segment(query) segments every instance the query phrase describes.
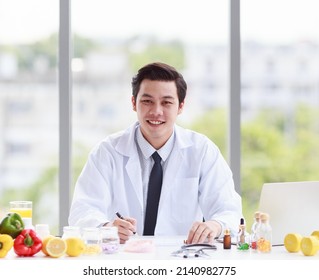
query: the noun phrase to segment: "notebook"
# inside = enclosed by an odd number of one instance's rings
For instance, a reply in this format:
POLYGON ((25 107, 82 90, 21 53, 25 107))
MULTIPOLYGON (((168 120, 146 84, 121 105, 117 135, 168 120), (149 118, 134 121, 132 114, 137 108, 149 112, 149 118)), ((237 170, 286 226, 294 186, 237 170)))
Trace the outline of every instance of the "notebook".
POLYGON ((302 182, 290 182, 270 183, 266 183, 263 185, 260 197, 259 207, 259 211, 268 213, 270 217, 270 224, 272 228, 272 241, 273 245, 283 245, 286 234, 291 233, 298 233, 304 236, 309 236, 314 231, 319 229, 319 181, 304 181, 302 182))

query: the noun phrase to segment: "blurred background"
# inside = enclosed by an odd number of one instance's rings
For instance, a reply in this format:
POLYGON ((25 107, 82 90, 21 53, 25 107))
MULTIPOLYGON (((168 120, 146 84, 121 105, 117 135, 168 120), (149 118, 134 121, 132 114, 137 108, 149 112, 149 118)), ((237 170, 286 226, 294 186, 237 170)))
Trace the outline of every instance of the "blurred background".
MULTIPOLYGON (((219 146, 224 156, 228 159, 227 148, 229 89, 229 1, 213 0, 184 1, 180 0, 163 0, 159 2, 143 0, 128 1, 76 0, 71 4, 71 18, 73 51, 72 66, 72 189, 92 147, 112 132, 124 129, 137 119, 131 108, 131 78, 142 65, 154 61, 162 61, 173 65, 182 72, 189 86, 185 109, 178 119, 178 124, 205 134, 219 146)), ((241 193, 243 200, 243 210, 249 229, 258 206, 261 187, 266 182, 318 180, 319 152, 319 33, 318 0, 270 1, 242 0, 241 5, 241 193)), ((59 161, 59 111, 58 62, 59 0, 0 0, 0 218, 5 215, 11 200, 33 200, 33 223, 49 223, 53 235, 58 233, 59 189, 58 183, 59 161)))

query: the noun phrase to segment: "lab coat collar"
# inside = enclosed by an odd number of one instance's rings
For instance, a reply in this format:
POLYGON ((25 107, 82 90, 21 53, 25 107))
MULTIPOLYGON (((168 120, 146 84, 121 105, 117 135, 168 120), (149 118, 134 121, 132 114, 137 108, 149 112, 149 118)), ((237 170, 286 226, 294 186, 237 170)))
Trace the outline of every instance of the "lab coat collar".
POLYGON ((187 130, 175 124, 175 133, 176 137, 175 142, 176 140, 175 147, 178 149, 184 149, 193 145, 193 141, 191 139, 187 134, 187 130))
POLYGON ((136 147, 135 136, 135 130, 138 128, 136 127, 140 124, 137 122, 136 122, 133 124, 124 131, 117 144, 115 147, 116 151, 125 156, 130 157, 134 155, 137 155, 136 151, 137 145, 136 147))

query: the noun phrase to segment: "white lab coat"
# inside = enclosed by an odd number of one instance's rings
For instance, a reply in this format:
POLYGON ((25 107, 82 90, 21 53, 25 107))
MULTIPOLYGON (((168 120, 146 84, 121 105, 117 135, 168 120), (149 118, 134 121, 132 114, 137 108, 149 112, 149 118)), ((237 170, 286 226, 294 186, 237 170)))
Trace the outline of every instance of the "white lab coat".
MULTIPOLYGON (((175 125, 175 131, 176 135, 174 148, 168 160, 166 171, 163 177, 162 189, 158 212, 157 223, 155 230, 155 235, 187 235, 192 224, 196 221, 202 221, 203 217, 207 220, 217 220, 225 227, 229 228, 233 233, 237 232, 242 212, 241 198, 235 190, 231 171, 219 150, 206 136, 187 130, 175 125)), ((144 211, 141 167, 134 137, 137 122, 125 131, 109 136, 96 146, 90 154, 88 160, 79 177, 75 187, 69 218, 69 224, 83 227, 96 226, 114 219, 116 212, 120 212, 122 216, 133 217, 137 220, 137 233, 142 235, 143 231, 144 211)))

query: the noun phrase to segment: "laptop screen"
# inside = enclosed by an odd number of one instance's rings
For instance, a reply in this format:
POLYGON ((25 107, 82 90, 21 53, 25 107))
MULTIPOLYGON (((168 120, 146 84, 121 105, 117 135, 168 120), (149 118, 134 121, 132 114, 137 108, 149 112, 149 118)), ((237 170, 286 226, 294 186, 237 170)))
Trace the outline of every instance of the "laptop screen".
POLYGON ((319 181, 308 181, 304 182, 294 182, 272 183, 264 183, 260 196, 259 209, 262 212, 268 213, 270 217, 269 221, 272 228, 272 241, 273 245, 283 245, 285 236, 289 233, 298 233, 304 236, 310 236, 312 232, 319 229, 319 181))

